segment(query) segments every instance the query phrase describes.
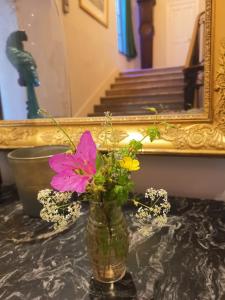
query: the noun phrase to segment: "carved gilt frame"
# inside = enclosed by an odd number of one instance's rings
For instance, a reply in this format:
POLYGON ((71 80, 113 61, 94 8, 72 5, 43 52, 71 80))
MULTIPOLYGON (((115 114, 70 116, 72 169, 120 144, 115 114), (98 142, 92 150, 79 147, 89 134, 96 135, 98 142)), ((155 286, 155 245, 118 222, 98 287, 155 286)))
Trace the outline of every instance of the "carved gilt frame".
MULTIPOLYGON (((167 128, 161 125, 161 130, 162 134, 160 139, 152 143, 146 140, 144 146, 143 153, 166 154, 191 155, 218 155, 223 156, 225 153, 225 38, 223 41, 223 28, 225 28, 225 11, 224 0, 206 0, 206 43, 205 66, 205 91, 204 112, 197 114, 183 114, 150 116, 120 117, 113 117, 114 128, 121 146, 127 143, 132 139, 142 137, 146 128, 151 124, 167 121, 177 126, 167 128)), ((0 148, 5 149, 51 144, 59 144, 65 142, 62 135, 54 125, 48 119, 39 119, 35 120, 11 121, 0 121, 0 148)), ((103 131, 101 125, 104 118, 65 118, 59 120, 65 129, 67 129, 75 141, 78 141, 79 137, 84 130, 90 129, 97 143, 101 143, 103 136, 103 131)))

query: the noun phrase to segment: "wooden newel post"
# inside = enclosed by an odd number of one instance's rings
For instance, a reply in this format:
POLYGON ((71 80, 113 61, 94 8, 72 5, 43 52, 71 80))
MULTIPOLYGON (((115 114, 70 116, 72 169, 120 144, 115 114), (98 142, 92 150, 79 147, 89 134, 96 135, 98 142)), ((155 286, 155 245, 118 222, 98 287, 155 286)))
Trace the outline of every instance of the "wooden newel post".
POLYGON ((139 17, 140 23, 139 32, 140 36, 141 54, 141 67, 144 68, 152 68, 153 64, 153 45, 154 27, 153 16, 154 6, 156 2, 156 0, 137 0, 137 2, 139 6, 139 17))

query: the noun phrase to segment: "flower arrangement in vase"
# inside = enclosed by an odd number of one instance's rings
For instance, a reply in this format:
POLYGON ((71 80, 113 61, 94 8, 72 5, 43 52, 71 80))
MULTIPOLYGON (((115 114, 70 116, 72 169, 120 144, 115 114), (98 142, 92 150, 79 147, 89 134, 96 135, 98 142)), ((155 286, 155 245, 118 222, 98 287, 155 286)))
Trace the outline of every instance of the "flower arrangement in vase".
POLYGON ((103 125, 105 136, 103 141, 108 151, 102 151, 98 150, 90 132, 86 130, 82 135, 79 143, 76 147, 71 139, 65 131, 53 120, 60 128, 68 138, 71 149, 69 152, 55 155, 49 159, 49 164, 56 174, 51 181, 52 190, 48 189, 40 191, 38 195, 38 200, 42 203, 43 207, 40 214, 43 220, 54 223, 55 230, 64 230, 70 223, 75 222, 80 215, 82 201, 88 201, 90 205, 89 208, 89 216, 87 224, 87 244, 88 252, 93 272, 94 278, 101 282, 113 282, 117 281, 123 277, 126 271, 126 259, 128 254, 129 244, 129 237, 127 225, 122 210, 123 205, 130 201, 137 207, 136 216, 141 226, 154 220, 155 223, 162 224, 166 222, 170 205, 167 199, 167 193, 163 190, 148 189, 145 195, 146 201, 140 201, 137 199, 129 200, 129 196, 133 190, 134 185, 131 178, 131 173, 139 170, 140 166, 137 157, 138 152, 142 149, 144 139, 148 138, 152 141, 160 137, 160 132, 156 126, 149 127, 144 137, 139 141, 133 140, 126 146, 120 148, 114 143, 109 143, 108 136, 114 137, 114 133, 111 114, 107 112, 105 115, 105 122, 103 125))

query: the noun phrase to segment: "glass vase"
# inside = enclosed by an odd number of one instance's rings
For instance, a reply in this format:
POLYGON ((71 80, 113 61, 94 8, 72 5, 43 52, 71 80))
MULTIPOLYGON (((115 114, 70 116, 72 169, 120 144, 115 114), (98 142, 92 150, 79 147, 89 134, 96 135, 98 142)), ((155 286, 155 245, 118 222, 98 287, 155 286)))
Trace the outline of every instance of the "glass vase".
POLYGON ((87 227, 87 244, 88 252, 95 280, 106 283, 111 283, 122 279, 126 272, 126 261, 128 253, 129 243, 129 236, 125 219, 121 207, 117 206, 115 202, 90 202, 90 209, 87 227))

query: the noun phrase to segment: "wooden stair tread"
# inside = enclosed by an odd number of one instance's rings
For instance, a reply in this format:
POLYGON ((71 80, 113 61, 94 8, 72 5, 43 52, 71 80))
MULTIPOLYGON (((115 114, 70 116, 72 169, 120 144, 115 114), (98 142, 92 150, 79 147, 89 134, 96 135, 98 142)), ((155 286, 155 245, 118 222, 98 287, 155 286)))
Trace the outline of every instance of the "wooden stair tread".
POLYGON ((177 98, 168 99, 164 98, 166 99, 140 99, 135 101, 131 100, 133 99, 125 101, 124 100, 118 101, 109 100, 105 101, 103 101, 98 105, 109 105, 113 107, 115 105, 119 105, 122 107, 123 104, 127 106, 136 104, 139 105, 146 105, 152 107, 152 106, 156 106, 162 104, 162 105, 169 104, 173 105, 174 104, 182 104, 183 106, 183 99, 181 98, 175 99, 177 98))
MULTIPOLYGON (((146 85, 151 87, 152 85, 153 87, 160 86, 176 86, 178 84, 184 84, 184 79, 179 77, 179 78, 168 79, 158 80, 157 79, 151 80, 138 81, 137 84, 140 85, 146 86, 146 85)), ((126 84, 126 82, 116 82, 110 85, 113 86, 117 87, 123 86, 127 84, 129 86, 135 86, 133 82, 132 84, 129 80, 126 84)))
POLYGON ((116 78, 114 84, 118 85, 127 84, 140 83, 153 82, 161 82, 182 80, 183 82, 184 78, 184 77, 179 75, 178 77, 177 75, 171 78, 165 77, 163 77, 158 78, 151 76, 153 77, 140 78, 136 79, 120 80, 116 78))
MULTIPOLYGON (((113 116, 121 116, 128 115, 126 116, 132 115, 130 116, 134 115, 132 116, 139 115, 147 115, 149 116, 153 114, 149 113, 145 110, 146 111, 142 110, 137 110, 139 111, 123 111, 115 112, 111 111, 113 116)), ((104 116, 104 112, 95 112, 87 115, 90 117, 99 116, 104 116)), ((171 112, 171 110, 167 110, 165 111, 161 111, 160 114, 166 114, 170 112, 171 112)), ((182 109, 179 109, 175 110, 172 111, 176 112, 180 112, 181 110, 182 109)))
POLYGON ((134 79, 142 77, 168 77, 178 75, 183 76, 183 73, 180 71, 176 71, 168 73, 163 72, 151 73, 143 73, 128 74, 121 76, 123 75, 120 75, 116 78, 120 80, 129 79, 134 79))
POLYGON ((142 88, 138 87, 119 89, 115 89, 107 90, 106 93, 107 96, 114 95, 131 95, 129 94, 138 95, 144 93, 156 92, 160 91, 161 92, 165 91, 170 92, 175 92, 179 90, 182 90, 182 92, 184 88, 184 84, 180 84, 178 85, 160 86, 154 86, 144 87, 142 88))
POLYGON ((155 79, 145 80, 134 82, 129 82, 131 81, 125 82, 116 82, 112 84, 111 83, 111 88, 114 89, 119 89, 128 87, 135 87, 140 88, 148 86, 160 86, 169 85, 167 86, 173 85, 171 86, 175 85, 184 84, 184 79, 182 78, 176 78, 172 79, 167 79, 159 80, 155 79))
POLYGON ((106 111, 110 110, 111 112, 116 111, 125 111, 142 110, 149 111, 147 110, 149 107, 153 107, 160 111, 163 109, 167 109, 171 108, 175 109, 176 108, 181 108, 183 107, 183 103, 179 102, 177 103, 173 102, 175 103, 160 103, 156 104, 151 103, 139 104, 135 103, 131 104, 118 105, 102 104, 94 107, 94 110, 95 112, 106 111))
POLYGON ((176 105, 179 104, 184 103, 179 99, 173 99, 175 100, 169 99, 165 99, 164 101, 159 103, 158 101, 147 100, 133 101, 119 103, 111 102, 104 102, 94 106, 97 107, 102 105, 106 105, 114 107, 125 107, 130 105, 133 106, 138 106, 143 105, 141 106, 150 105, 157 105, 157 106, 161 105, 176 104, 176 105))
POLYGON ((179 66, 175 67, 164 67, 160 68, 142 69, 132 69, 120 72, 119 74, 120 76, 124 76, 132 74, 152 74, 163 73, 161 72, 168 74, 168 73, 172 73, 177 71, 182 72, 183 70, 183 66, 179 66))
POLYGON ((184 81, 184 77, 183 74, 171 74, 168 76, 167 76, 164 74, 160 74, 158 75, 142 75, 134 77, 117 77, 115 80, 116 83, 123 83, 127 82, 127 83, 144 81, 147 80, 151 80, 155 81, 164 80, 179 79, 183 79, 184 81))
POLYGON ((128 95, 110 96, 105 96, 101 98, 102 100, 109 99, 113 100, 122 99, 132 99, 156 97, 158 98, 164 96, 170 96, 168 97, 177 96, 183 96, 183 91, 164 92, 163 92, 162 91, 160 92, 156 92, 144 94, 132 95, 128 95))

